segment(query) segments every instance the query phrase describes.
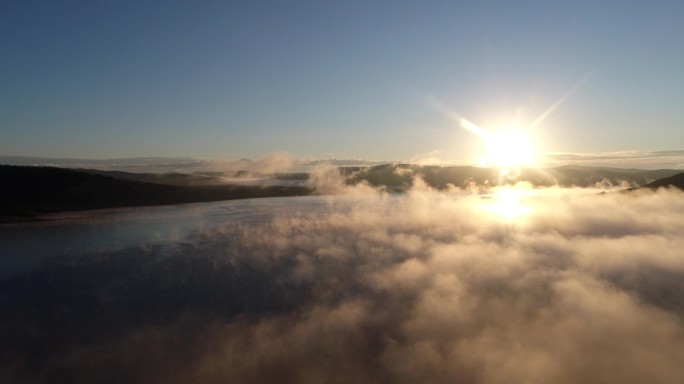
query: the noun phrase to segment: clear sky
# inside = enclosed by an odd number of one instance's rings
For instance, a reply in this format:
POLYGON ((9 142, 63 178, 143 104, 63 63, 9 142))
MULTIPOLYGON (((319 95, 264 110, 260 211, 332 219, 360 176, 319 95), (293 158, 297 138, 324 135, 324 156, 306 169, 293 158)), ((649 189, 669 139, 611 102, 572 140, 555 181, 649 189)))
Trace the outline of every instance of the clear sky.
POLYGON ((446 108, 486 129, 515 122, 528 125, 566 95, 556 109, 533 130, 534 141, 545 151, 580 152, 684 149, 684 2, 680 1, 472 1, 301 1, 4 1, 0 15, 0 155, 106 158, 135 156, 254 157, 281 150, 300 156, 402 160, 435 152, 446 161, 471 157, 477 139, 444 112, 446 108))

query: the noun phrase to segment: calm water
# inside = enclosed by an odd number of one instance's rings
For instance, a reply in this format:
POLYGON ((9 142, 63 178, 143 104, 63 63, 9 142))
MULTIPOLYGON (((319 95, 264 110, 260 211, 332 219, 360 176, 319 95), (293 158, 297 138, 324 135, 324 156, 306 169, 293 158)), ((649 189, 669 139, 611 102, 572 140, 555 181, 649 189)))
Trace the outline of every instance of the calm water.
MULTIPOLYGON (((0 226, 0 278, 24 271, 39 261, 56 256, 116 251, 127 247, 169 243, 181 241, 194 232, 233 222, 255 225, 268 222, 280 215, 291 217, 329 214, 333 209, 338 213, 358 205, 359 199, 336 198, 333 206, 328 198, 321 196, 252 199, 164 206, 100 210, 48 215, 48 221, 0 226)), ((397 200, 393 197, 388 200, 397 200)))

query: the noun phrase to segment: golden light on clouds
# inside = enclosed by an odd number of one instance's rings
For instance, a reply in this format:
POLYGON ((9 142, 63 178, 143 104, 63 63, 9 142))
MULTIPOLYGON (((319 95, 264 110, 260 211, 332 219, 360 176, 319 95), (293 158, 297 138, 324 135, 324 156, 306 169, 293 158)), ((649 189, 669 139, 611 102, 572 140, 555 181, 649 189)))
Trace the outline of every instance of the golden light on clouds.
POLYGON ((482 209, 508 222, 518 221, 524 216, 528 214, 532 211, 532 206, 524 201, 526 197, 529 197, 530 188, 523 184, 518 184, 514 186, 496 187, 491 195, 484 196, 482 209))

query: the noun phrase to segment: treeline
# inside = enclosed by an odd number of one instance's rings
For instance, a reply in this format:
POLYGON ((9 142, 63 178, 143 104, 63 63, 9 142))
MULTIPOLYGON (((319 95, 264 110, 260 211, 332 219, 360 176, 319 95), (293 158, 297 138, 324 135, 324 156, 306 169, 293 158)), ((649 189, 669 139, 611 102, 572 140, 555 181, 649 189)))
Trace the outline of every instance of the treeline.
POLYGON ((252 198, 308 195, 311 191, 304 187, 219 185, 203 186, 190 186, 168 185, 120 179, 76 170, 50 167, 40 167, 0 165, 0 221, 14 221, 24 219, 33 219, 39 215, 52 212, 132 206, 159 205, 252 198))

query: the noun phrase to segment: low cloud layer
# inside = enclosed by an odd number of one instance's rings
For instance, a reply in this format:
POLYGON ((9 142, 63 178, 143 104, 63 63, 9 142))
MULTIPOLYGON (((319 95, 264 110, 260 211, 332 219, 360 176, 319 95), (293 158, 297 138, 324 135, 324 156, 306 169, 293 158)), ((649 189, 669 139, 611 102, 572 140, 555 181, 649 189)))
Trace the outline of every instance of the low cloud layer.
POLYGON ((660 169, 680 169, 684 168, 684 150, 670 150, 668 151, 627 151, 611 152, 589 153, 553 153, 545 154, 543 162, 545 165, 554 166, 568 164, 572 164, 592 166, 603 166, 627 168, 660 169))
MULTIPOLYGON (((388 195, 360 186, 327 200, 325 208, 285 215, 265 224, 232 223, 198 232, 181 242, 154 248, 129 250, 76 262, 71 258, 48 268, 55 280, 63 273, 88 287, 106 315, 82 309, 83 318, 97 316, 103 326, 83 342, 62 339, 50 354, 18 353, 4 365, 5 378, 37 382, 65 379, 78 381, 137 380, 146 382, 249 383, 430 383, 453 382, 484 383, 684 383, 684 239, 684 193, 672 190, 609 194, 565 193, 560 190, 502 201, 457 190, 437 193, 417 183, 407 195, 388 195), (106 276, 85 284, 94 268, 117 270, 115 278, 106 276), (511 203, 521 208, 506 213, 511 203), (120 266, 135 266, 125 273, 120 266)), ((321 171, 319 185, 344 190, 331 174, 321 171)), ((25 305, 39 305, 28 292, 25 305)), ((68 317, 68 305, 46 304, 61 308, 68 317)), ((22 286, 38 284, 28 276, 22 286)))

